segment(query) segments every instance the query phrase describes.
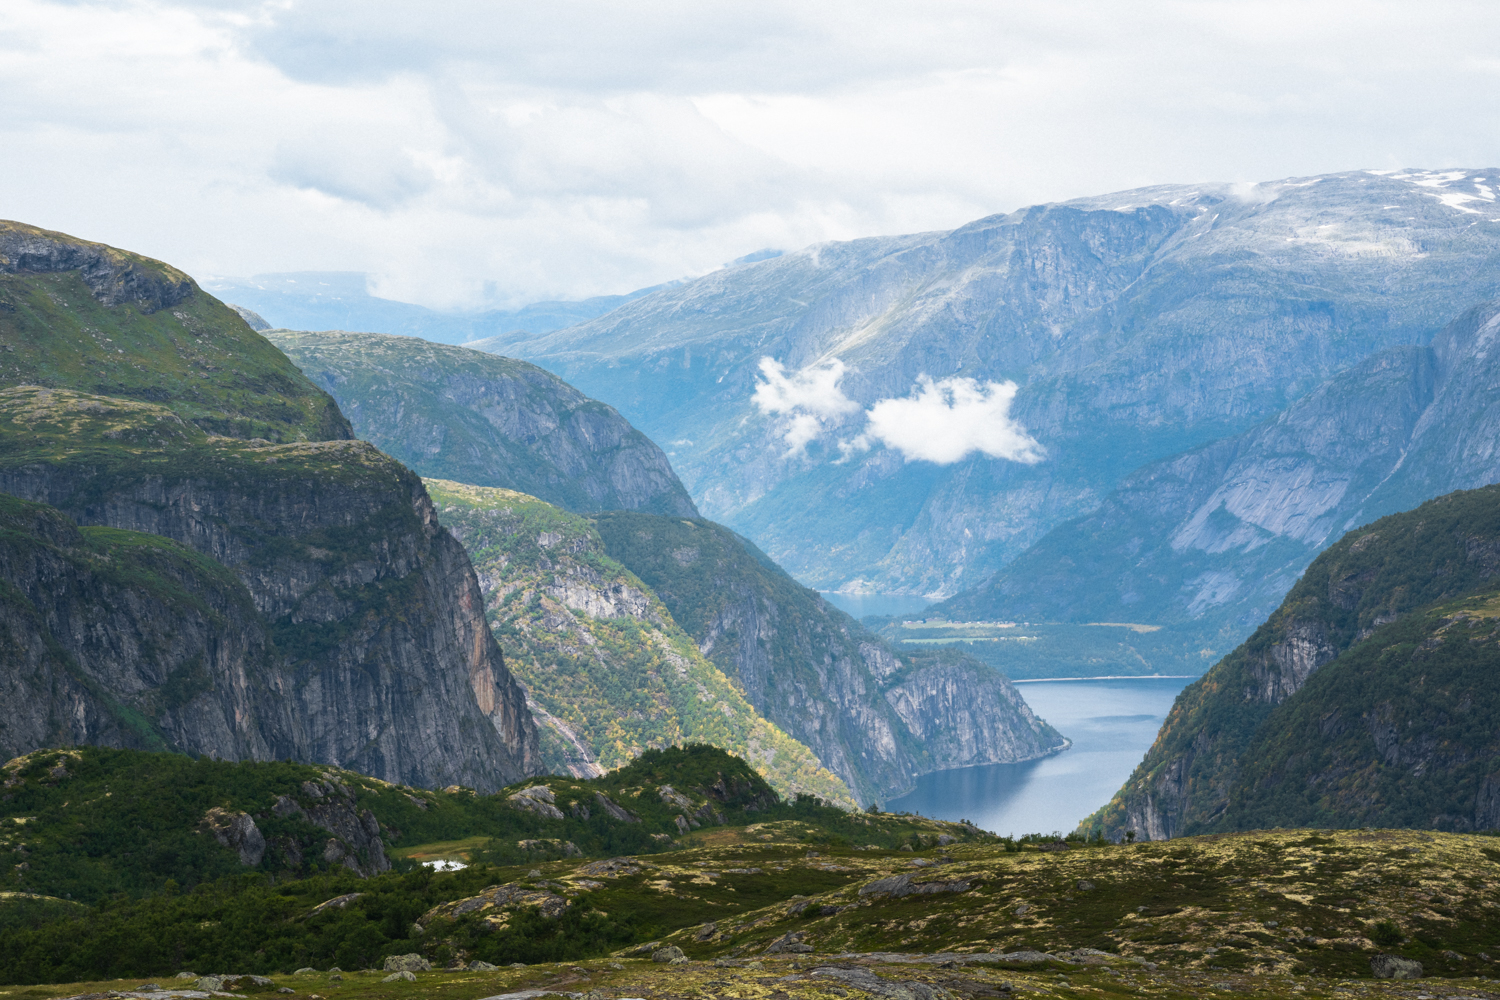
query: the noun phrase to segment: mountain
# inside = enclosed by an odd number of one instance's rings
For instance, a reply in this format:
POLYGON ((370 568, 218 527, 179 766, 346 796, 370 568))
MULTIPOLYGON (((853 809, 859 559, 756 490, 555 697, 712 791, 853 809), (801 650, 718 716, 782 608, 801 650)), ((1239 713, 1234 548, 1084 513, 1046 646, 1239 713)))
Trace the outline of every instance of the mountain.
POLYGON ((1490 722, 1500 710, 1493 674, 1500 661, 1495 619, 1500 612, 1500 489, 1499 485, 1450 494, 1351 531, 1314 560, 1277 610, 1248 640, 1180 694, 1148 755, 1113 800, 1083 825, 1115 837, 1130 829, 1150 839, 1287 824, 1351 827, 1377 825, 1459 830, 1500 828, 1500 754, 1490 722))
POLYGON ((622 295, 599 296, 577 301, 539 301, 514 310, 442 311, 370 295, 370 277, 363 272, 333 271, 267 273, 247 278, 220 277, 205 281, 203 288, 254 313, 268 317, 271 326, 303 330, 367 330, 417 337, 442 343, 455 344, 520 331, 543 333, 595 318, 628 301, 663 287, 659 285, 622 295))
POLYGON ((606 405, 587 398, 561 380, 529 363, 408 337, 336 332, 312 333, 276 330, 265 333, 316 384, 327 390, 353 424, 355 433, 424 476, 522 491, 582 514, 622 508, 696 517, 696 508, 659 448, 606 405))
POLYGON ((1500 458, 1491 444, 1500 433, 1500 303, 1472 307, 1426 345, 1388 348, 1340 373, 1256 428, 1136 470, 1094 513, 1058 527, 996 575, 992 583, 938 605, 932 612, 954 618, 1013 618, 1067 622, 1140 620, 1195 628, 1209 645, 1230 646, 1268 616, 1317 552, 1354 526, 1445 493, 1500 481, 1500 458))
POLYGON ((1425 347, 1463 304, 1494 299, 1500 290, 1497 171, 1344 172, 1262 184, 1158 187, 1023 209, 943 232, 829 243, 713 274, 633 300, 599 318, 545 335, 500 337, 489 346, 542 365, 620 412, 666 449, 703 514, 747 536, 803 583, 822 589, 920 593, 942 598, 976 587, 1062 523, 1093 511, 1138 468, 1250 431, 1339 374, 1390 348, 1425 347))
POLYGON ((12 496, 0 518, 0 619, 9 656, 0 672, 7 694, 0 712, 0 750, 15 755, 47 745, 82 743, 177 750, 234 759, 288 758, 354 767, 390 782, 493 788, 537 772, 539 753, 535 724, 487 626, 475 575, 462 546, 438 525, 420 478, 367 443, 355 441, 335 402, 241 318, 170 266, 111 248, 15 223, 0 223, 0 489, 12 496))
POLYGON ((622 766, 644 750, 684 742, 709 743, 747 759, 782 795, 811 795, 851 808, 856 804, 844 782, 824 767, 815 753, 762 716, 724 672, 703 655, 648 586, 609 556, 591 522, 538 499, 512 491, 429 479, 427 486, 442 524, 468 549, 478 573, 487 616, 543 730, 543 759, 549 770, 589 777, 622 766))
POLYGON ((1061 735, 1034 716, 1014 687, 1000 673, 954 651, 900 652, 787 575, 752 544, 714 522, 610 511, 594 519, 606 553, 648 584, 705 655, 737 684, 757 710, 808 747, 866 803, 908 792, 916 777, 934 770, 1033 759, 1067 746, 1061 735))

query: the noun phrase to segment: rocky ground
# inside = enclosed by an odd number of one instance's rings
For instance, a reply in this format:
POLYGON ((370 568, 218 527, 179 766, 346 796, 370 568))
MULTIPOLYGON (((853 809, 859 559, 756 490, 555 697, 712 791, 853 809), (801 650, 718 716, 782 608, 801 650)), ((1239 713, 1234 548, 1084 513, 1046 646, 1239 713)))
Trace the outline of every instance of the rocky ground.
POLYGON ((542 895, 559 915, 584 900, 612 912, 639 914, 672 931, 606 956, 583 961, 494 967, 465 955, 440 932, 423 939, 429 955, 392 956, 381 971, 306 970, 262 979, 181 974, 182 979, 96 983, 10 988, 0 1000, 133 996, 145 1000, 191 1000, 287 991, 303 1000, 380 1000, 409 997, 473 1000, 553 994, 600 1000, 628 998, 896 998, 906 1000, 1042 995, 1059 997, 1260 995, 1296 997, 1500 997, 1495 956, 1500 956, 1500 855, 1493 837, 1401 831, 1302 831, 1262 832, 1120 846, 937 844, 921 851, 810 850, 741 839, 642 858, 554 862, 421 918, 432 930, 463 914, 500 927, 542 895))

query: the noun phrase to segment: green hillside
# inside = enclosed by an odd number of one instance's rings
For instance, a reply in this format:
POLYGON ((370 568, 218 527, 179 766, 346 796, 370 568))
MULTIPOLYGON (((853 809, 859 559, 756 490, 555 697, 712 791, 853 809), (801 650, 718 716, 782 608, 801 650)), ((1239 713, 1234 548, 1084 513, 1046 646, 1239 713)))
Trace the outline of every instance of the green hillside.
POLYGON ((335 398, 359 435, 426 477, 518 490, 579 513, 629 508, 695 517, 696 507, 661 450, 610 407, 586 396, 551 373, 529 363, 462 347, 436 344, 413 337, 363 333, 272 330, 266 333, 312 380, 335 398))
POLYGON ((319 441, 351 438, 352 431, 330 396, 311 384, 281 351, 254 331, 231 309, 199 289, 192 279, 166 264, 120 250, 14 222, 0 221, 0 387, 26 385, 61 388, 163 405, 209 434, 277 441, 319 441))
POLYGON ((711 521, 615 510, 593 519, 607 552, 650 586, 710 660, 737 683, 760 712, 813 749, 865 802, 885 800, 908 791, 917 776, 940 769, 1031 759, 1064 745, 1064 737, 1034 716, 1007 679, 959 649, 896 648, 797 582, 748 540, 711 521), (951 689, 964 692, 954 700, 945 696, 951 689))
POLYGON ((1152 838, 1212 831, 1313 823, 1341 827, 1381 825, 1457 830, 1500 828, 1500 750, 1489 721, 1500 708, 1494 680, 1500 665, 1494 601, 1500 586, 1500 485, 1449 494, 1350 532, 1316 559, 1276 612, 1243 644, 1180 695, 1154 744, 1125 787, 1083 827, 1117 837, 1129 828, 1152 838))
POLYGON ((591 521, 522 493, 435 480, 425 481, 441 521, 465 544, 479 574, 491 625, 505 652, 509 669, 526 685, 533 708, 541 708, 544 758, 551 769, 585 774, 626 764, 644 749, 691 741, 717 745, 750 761, 782 795, 811 794, 852 808, 855 804, 843 782, 826 770, 810 750, 759 714, 725 673, 703 655, 651 589, 610 556, 591 521))

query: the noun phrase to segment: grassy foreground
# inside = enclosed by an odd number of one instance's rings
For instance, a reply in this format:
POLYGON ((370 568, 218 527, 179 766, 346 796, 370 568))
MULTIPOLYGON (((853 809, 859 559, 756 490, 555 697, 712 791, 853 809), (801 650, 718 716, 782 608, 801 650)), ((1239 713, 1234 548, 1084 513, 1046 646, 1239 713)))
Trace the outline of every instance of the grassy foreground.
MULTIPOLYGON (((496 971, 418 971, 415 982, 382 983, 385 972, 324 972, 275 976, 275 987, 332 1000, 432 997, 470 1000, 521 990, 546 990, 605 997, 799 997, 924 995, 912 982, 968 998, 1026 991, 1062 997, 1133 995, 1194 996, 1239 992, 1278 996, 1418 995, 1484 996, 1500 950, 1500 842, 1490 837, 1402 831, 1273 831, 1130 845, 953 844, 914 851, 870 850, 824 843, 812 851, 794 820, 693 833, 678 851, 637 858, 556 861, 529 868, 476 867, 432 877, 430 899, 449 898, 415 918, 421 932, 400 947, 421 953, 436 969, 479 960, 501 966, 496 971), (1423 963, 1422 983, 1372 979, 1371 959, 1384 953, 1423 963), (566 924, 575 952, 540 958, 545 939, 559 940, 566 924), (653 951, 675 944, 686 956, 679 965, 648 962, 653 951)), ((27 1000, 136 989, 145 979, 12 988, 2 995, 27 1000)), ((315 935, 319 917, 306 909, 280 918, 315 935)), ((252 971, 218 967, 199 954, 193 972, 252 971)), ((152 975, 169 976, 180 970, 162 966, 152 975)))

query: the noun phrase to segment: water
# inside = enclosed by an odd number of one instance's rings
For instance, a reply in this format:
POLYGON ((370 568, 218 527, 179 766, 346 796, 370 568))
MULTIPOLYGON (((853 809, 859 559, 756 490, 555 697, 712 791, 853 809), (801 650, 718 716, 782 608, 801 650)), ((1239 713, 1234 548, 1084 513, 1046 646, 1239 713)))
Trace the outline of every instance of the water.
POLYGON ((968 819, 984 829, 1003 835, 1072 831, 1081 820, 1107 802, 1122 785, 1149 748, 1175 698, 1191 678, 1148 678, 1134 679, 1025 682, 1017 686, 1034 711, 1074 742, 1071 749, 1044 759, 1016 764, 986 765, 938 772, 919 778, 915 791, 883 806, 891 811, 908 811, 944 820, 968 819))
POLYGON ((919 595, 889 594, 849 594, 834 592, 820 592, 821 596, 831 604, 857 619, 872 615, 887 616, 909 615, 919 612, 930 606, 934 601, 919 595))

